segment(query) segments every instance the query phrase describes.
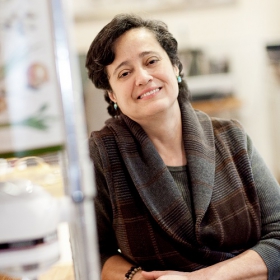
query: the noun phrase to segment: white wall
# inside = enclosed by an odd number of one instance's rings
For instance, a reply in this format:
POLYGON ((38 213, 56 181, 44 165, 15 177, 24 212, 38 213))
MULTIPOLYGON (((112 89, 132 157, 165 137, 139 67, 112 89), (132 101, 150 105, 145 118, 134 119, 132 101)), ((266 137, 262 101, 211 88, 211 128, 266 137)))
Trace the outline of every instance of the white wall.
MULTIPOLYGON (((274 139, 276 125, 270 103, 275 100, 276 89, 277 85, 269 82, 273 78, 270 70, 265 47, 270 42, 280 41, 280 0, 237 0, 235 4, 212 8, 191 10, 185 9, 179 12, 160 14, 154 14, 150 17, 164 20, 168 25, 170 30, 178 40, 180 48, 200 47, 212 56, 227 56, 230 60, 231 69, 235 82, 236 94, 243 102, 243 107, 240 111, 239 118, 258 149, 273 172, 279 170, 275 156, 275 149, 280 149, 274 139)), ((76 37, 77 49, 81 52, 86 52, 92 40, 97 33, 110 19, 76 24, 76 37)), ((94 105, 89 110, 91 115, 93 111, 97 114, 89 119, 89 129, 99 128, 107 117, 104 100, 101 95, 87 95, 87 103, 94 105)))
POLYGON ((235 5, 222 8, 211 9, 198 11, 183 11, 175 16, 164 16, 164 20, 168 23, 175 36, 179 39, 179 43, 184 46, 198 46, 203 48, 212 55, 225 55, 229 57, 236 87, 236 95, 243 100, 243 110, 240 111, 240 120, 243 124, 259 150, 272 170, 276 173, 274 154, 275 144, 273 140, 272 122, 274 118, 271 111, 271 89, 267 84, 268 61, 265 49, 266 44, 280 39, 280 19, 279 15, 280 7, 280 0, 239 0, 235 5), (181 26, 186 27, 185 31, 181 26))

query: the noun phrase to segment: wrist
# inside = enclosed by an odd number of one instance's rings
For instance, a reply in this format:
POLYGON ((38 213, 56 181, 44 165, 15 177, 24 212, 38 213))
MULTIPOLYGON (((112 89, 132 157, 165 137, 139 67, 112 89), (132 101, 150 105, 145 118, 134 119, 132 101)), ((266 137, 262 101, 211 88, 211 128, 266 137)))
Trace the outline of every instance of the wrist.
POLYGON ((137 271, 133 277, 133 279, 131 280, 143 280, 142 271, 143 270, 138 270, 140 271, 137 271))
POLYGON ((132 277, 135 280, 134 276, 138 273, 139 274, 140 274, 139 272, 141 271, 141 267, 140 266, 136 267, 138 266, 132 266, 127 272, 125 275, 124 280, 132 280, 132 277))

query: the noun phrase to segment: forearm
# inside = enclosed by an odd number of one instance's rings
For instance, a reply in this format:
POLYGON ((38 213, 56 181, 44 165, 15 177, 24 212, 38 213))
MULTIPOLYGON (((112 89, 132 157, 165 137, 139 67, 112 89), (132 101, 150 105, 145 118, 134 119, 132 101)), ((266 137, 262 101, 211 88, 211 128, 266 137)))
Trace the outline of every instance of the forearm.
MULTIPOLYGON (((122 280, 124 279, 127 272, 133 265, 124 259, 121 255, 115 255, 111 257, 105 262, 101 272, 101 280, 122 280)), ((143 279, 139 270, 135 275, 134 274, 133 280, 139 280, 143 279)))
POLYGON ((268 272, 265 264, 261 257, 254 250, 249 250, 233 258, 199 270, 192 272, 163 271, 142 272, 143 277, 147 280, 267 280, 267 276, 268 272))
MULTIPOLYGON (((268 273, 267 268, 263 260, 259 255, 259 254, 252 250, 248 250, 243 253, 233 258, 216 264, 201 270, 193 273, 194 275, 197 274, 203 276, 201 279, 207 279, 211 280, 212 279, 219 280, 217 279, 226 280, 240 280, 244 279, 249 280, 249 279, 256 280, 264 280, 268 279, 268 273)), ((189 278, 192 279, 200 279, 198 278, 189 278)))

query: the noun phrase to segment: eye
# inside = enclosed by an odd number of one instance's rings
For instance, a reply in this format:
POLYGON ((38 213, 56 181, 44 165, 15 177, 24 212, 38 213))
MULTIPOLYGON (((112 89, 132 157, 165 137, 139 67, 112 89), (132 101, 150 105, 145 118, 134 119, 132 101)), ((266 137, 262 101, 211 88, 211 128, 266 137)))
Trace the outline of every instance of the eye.
POLYGON ((147 61, 147 65, 152 65, 156 64, 159 60, 159 58, 155 57, 150 57, 147 61))
POLYGON ((126 70, 121 72, 120 73, 118 76, 118 78, 123 78, 129 75, 130 73, 131 72, 126 70))
POLYGON ((149 61, 149 64, 153 64, 156 63, 157 60, 153 59, 154 60, 149 61))

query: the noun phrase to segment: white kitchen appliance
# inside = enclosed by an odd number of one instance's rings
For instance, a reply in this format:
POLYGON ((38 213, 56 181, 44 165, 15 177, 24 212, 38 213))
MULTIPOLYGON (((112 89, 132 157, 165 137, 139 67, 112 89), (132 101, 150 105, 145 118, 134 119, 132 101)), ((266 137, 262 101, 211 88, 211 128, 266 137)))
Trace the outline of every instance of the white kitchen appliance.
POLYGON ((54 197, 42 187, 33 183, 29 180, 12 180, 8 181, 0 181, 0 223, 1 227, 0 234, 0 272, 18 278, 23 277, 27 277, 32 279, 36 278, 59 260, 60 256, 58 235, 57 230, 59 223, 64 222, 70 211, 70 202, 67 197, 59 198, 54 197))

